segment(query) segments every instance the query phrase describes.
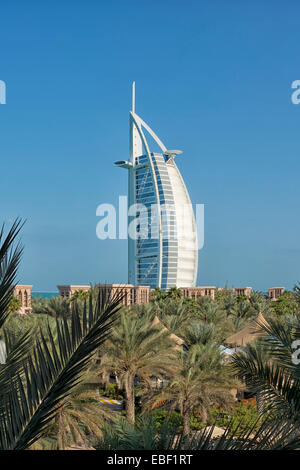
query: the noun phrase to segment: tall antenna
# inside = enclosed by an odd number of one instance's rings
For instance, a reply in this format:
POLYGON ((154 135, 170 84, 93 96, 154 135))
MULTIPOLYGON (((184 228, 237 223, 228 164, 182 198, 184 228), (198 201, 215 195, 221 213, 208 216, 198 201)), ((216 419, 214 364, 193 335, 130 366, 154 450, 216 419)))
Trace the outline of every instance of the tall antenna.
POLYGON ((132 86, 132 112, 135 113, 135 81, 133 81, 132 86))

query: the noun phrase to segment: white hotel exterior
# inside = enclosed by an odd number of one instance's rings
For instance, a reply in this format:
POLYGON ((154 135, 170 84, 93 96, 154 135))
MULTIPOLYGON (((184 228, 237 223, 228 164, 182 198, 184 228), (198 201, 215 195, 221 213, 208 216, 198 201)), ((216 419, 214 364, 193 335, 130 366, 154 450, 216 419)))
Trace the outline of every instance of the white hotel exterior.
POLYGON ((116 161, 114 165, 127 169, 129 177, 128 184, 128 209, 134 204, 142 204, 138 218, 136 211, 129 212, 128 224, 135 220, 139 219, 137 227, 140 237, 128 238, 128 283, 135 285, 148 285, 152 288, 159 287, 163 289, 168 289, 174 286, 183 287, 194 287, 196 282, 198 263, 198 253, 196 223, 189 195, 181 175, 174 161, 175 156, 183 152, 175 150, 168 150, 151 128, 135 113, 135 86, 133 82, 132 107, 130 114, 130 150, 129 161, 116 161), (150 135, 161 149, 162 153, 152 153, 144 131, 150 135))

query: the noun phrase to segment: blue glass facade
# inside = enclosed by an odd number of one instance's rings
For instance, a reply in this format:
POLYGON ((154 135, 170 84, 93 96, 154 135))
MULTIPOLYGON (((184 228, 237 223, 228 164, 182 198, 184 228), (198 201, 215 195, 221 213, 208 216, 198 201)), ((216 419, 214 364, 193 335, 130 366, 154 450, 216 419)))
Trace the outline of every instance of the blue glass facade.
POLYGON ((171 285, 176 285, 177 276, 178 242, 176 238, 176 215, 174 211, 175 203, 171 183, 166 165, 166 155, 155 153, 151 153, 151 157, 155 173, 154 176, 157 184, 159 196, 159 201, 157 201, 156 196, 154 183, 150 166, 148 162, 148 155, 143 155, 135 159, 135 203, 142 204, 147 208, 147 212, 142 215, 142 219, 145 218, 148 229, 147 238, 145 238, 145 233, 141 232, 141 236, 136 242, 137 280, 137 285, 149 285, 153 288, 158 286, 160 249, 159 233, 158 212, 152 209, 155 204, 157 208, 157 202, 161 205, 162 223, 162 261, 161 288, 166 289, 171 285))

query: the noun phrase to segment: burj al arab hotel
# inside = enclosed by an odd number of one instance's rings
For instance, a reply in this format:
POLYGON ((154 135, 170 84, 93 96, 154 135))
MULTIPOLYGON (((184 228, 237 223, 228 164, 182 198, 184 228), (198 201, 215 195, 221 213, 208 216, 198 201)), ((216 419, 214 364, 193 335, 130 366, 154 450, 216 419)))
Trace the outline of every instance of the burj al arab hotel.
POLYGON ((194 287, 196 283, 198 260, 197 234, 195 218, 190 198, 184 182, 174 160, 182 152, 178 150, 168 150, 151 128, 135 113, 135 83, 133 83, 132 96, 132 108, 130 112, 130 148, 128 161, 122 160, 113 163, 117 166, 128 170, 128 229, 134 222, 138 236, 128 236, 128 283, 135 285, 148 285, 152 288, 168 289, 175 286, 180 287, 194 287), (154 141, 161 150, 161 153, 152 152, 150 146, 154 141))

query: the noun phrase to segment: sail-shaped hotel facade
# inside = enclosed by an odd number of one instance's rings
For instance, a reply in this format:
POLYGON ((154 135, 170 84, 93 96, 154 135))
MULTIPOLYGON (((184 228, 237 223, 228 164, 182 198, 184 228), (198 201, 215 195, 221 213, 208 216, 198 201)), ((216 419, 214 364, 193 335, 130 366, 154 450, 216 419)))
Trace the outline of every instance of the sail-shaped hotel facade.
POLYGON ((120 160, 115 162, 116 166, 127 169, 128 173, 128 283, 135 285, 148 285, 152 288, 168 289, 175 286, 180 287, 195 287, 198 265, 198 251, 196 223, 189 195, 182 177, 175 163, 174 158, 183 152, 176 150, 168 150, 162 142, 149 126, 135 113, 135 86, 133 82, 132 103, 132 109, 130 113, 130 149, 128 161, 120 160), (152 138, 162 151, 158 153, 150 151, 152 138))

